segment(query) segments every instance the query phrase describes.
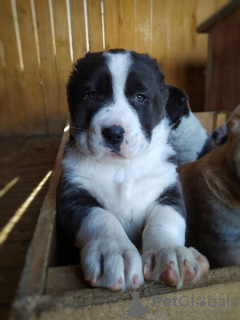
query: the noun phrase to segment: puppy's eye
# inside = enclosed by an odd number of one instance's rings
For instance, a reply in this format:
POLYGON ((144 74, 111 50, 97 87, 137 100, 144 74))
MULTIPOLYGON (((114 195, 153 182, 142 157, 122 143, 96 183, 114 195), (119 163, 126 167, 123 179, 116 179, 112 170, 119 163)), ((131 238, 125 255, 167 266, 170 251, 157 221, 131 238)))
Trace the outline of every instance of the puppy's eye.
POLYGON ((92 100, 97 100, 98 99, 98 95, 96 91, 91 91, 87 92, 88 97, 92 100))
POLYGON ((141 94, 137 94, 135 97, 135 101, 138 103, 144 103, 147 99, 147 97, 145 95, 141 94))

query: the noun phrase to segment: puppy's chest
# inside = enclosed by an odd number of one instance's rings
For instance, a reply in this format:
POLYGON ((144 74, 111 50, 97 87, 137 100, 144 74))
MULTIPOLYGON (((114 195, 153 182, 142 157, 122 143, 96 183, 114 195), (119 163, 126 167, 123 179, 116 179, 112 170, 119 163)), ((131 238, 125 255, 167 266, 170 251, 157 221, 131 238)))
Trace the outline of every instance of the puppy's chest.
POLYGON ((119 220, 126 230, 127 228, 137 229, 141 228, 149 211, 149 208, 160 195, 166 187, 175 182, 176 178, 176 172, 175 167, 167 163, 161 164, 151 163, 151 166, 147 163, 139 165, 120 166, 91 164, 83 164, 79 168, 74 170, 74 182, 80 185, 90 193, 102 206, 105 209, 114 215, 119 220))
POLYGON ((84 186, 103 206, 107 210, 116 216, 120 219, 127 219, 127 220, 139 217, 146 211, 149 206, 158 196, 164 187, 164 182, 160 183, 157 173, 153 171, 146 174, 140 172, 140 169, 133 169, 131 168, 127 169, 121 168, 113 170, 106 168, 101 168, 101 170, 93 170, 89 171, 89 179, 81 179, 84 186))

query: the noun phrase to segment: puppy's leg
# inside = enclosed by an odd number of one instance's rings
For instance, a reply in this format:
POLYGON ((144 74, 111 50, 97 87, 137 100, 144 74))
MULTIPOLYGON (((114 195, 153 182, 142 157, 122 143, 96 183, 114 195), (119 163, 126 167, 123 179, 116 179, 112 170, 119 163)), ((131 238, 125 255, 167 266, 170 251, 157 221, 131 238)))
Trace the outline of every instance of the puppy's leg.
POLYGON ((76 243, 81 250, 81 260, 82 266, 86 280, 90 282, 92 286, 102 286, 114 290, 129 288, 136 288, 143 283, 142 266, 141 258, 136 248, 127 236, 119 221, 110 213, 100 208, 93 208, 86 218, 84 220, 77 236, 76 243))
POLYGON ((185 240, 185 231, 186 227, 185 218, 185 209, 181 193, 181 189, 179 185, 175 185, 167 189, 167 190, 150 209, 149 213, 143 233, 143 256, 142 254, 144 279, 160 280, 169 285, 177 286, 178 289, 186 282, 196 280, 208 270, 209 266, 206 258, 193 248, 187 248, 184 246, 185 240))
POLYGON ((97 287, 105 287, 114 290, 129 288, 136 288, 143 284, 142 265, 142 261, 138 251, 128 237, 119 221, 109 212, 101 208, 97 201, 85 190, 75 188, 67 184, 59 188, 57 213, 58 223, 63 231, 73 240, 80 251, 81 257, 81 263, 84 274, 85 280, 89 281, 92 286, 97 287))

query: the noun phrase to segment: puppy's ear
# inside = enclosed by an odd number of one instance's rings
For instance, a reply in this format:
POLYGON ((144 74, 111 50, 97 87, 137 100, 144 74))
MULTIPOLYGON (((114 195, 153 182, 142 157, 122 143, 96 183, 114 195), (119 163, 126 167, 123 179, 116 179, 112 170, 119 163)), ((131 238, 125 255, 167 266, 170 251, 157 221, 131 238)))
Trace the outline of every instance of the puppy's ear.
POLYGON ((73 110, 76 105, 77 101, 77 98, 81 88, 82 83, 81 79, 87 75, 88 69, 84 67, 87 63, 89 65, 94 64, 95 57, 99 57, 102 53, 95 53, 87 52, 84 57, 83 57, 79 59, 74 63, 72 71, 70 74, 68 81, 66 85, 66 89, 68 105, 70 114, 72 115, 73 110))
POLYGON ((168 89, 169 95, 166 106, 166 112, 170 122, 170 126, 175 124, 184 116, 188 116, 190 112, 188 96, 186 92, 182 89, 175 86, 171 84, 166 84, 168 89))
POLYGON ((68 105, 70 114, 72 113, 73 106, 75 101, 76 95, 74 94, 75 92, 77 80, 79 77, 79 70, 83 61, 88 54, 89 53, 87 53, 84 58, 81 58, 76 61, 73 66, 73 68, 70 74, 68 81, 66 85, 66 89, 68 105))

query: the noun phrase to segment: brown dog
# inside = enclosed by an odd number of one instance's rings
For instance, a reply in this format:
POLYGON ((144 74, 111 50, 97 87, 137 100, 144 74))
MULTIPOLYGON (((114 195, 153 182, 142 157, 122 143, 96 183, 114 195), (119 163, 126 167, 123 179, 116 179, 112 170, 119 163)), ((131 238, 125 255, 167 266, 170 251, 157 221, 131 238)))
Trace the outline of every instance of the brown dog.
POLYGON ((231 120, 228 125, 228 139, 225 144, 215 149, 199 160, 187 164, 179 168, 180 178, 182 185, 188 216, 188 221, 187 244, 195 247, 208 257, 211 267, 219 267, 235 265, 240 265, 240 111, 238 111, 231 120))

